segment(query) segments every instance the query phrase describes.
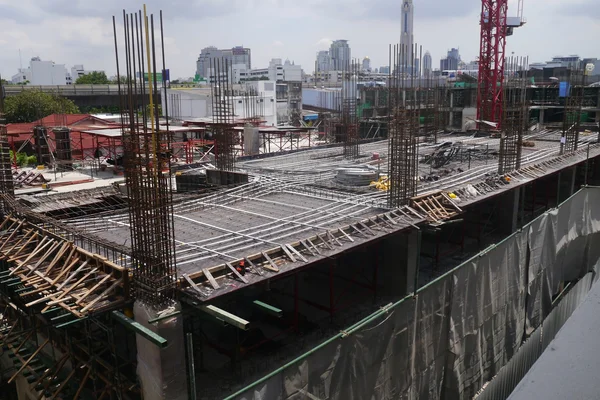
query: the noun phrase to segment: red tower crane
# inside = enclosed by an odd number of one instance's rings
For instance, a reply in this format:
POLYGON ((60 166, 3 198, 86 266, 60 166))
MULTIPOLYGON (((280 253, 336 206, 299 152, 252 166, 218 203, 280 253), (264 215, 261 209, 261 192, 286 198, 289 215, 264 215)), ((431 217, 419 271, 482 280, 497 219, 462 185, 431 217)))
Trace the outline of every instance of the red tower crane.
POLYGON ((523 6, 523 0, 519 0, 518 5, 517 17, 508 18, 508 0, 482 0, 482 8, 480 24, 481 28, 478 83, 477 114, 477 120, 494 123, 497 129, 501 128, 505 54, 506 37, 511 35, 515 27, 522 26, 525 22, 522 16, 523 6))

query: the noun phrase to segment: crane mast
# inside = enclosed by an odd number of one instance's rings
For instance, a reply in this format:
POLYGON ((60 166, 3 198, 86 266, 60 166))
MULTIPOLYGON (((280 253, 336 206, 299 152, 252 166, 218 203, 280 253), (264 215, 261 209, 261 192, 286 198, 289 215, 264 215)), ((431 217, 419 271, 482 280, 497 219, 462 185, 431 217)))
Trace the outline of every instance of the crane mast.
POLYGON ((477 120, 495 123, 497 129, 501 129, 502 104, 504 73, 505 51, 507 31, 507 22, 508 0, 482 0, 480 49, 479 62, 477 109, 477 120))

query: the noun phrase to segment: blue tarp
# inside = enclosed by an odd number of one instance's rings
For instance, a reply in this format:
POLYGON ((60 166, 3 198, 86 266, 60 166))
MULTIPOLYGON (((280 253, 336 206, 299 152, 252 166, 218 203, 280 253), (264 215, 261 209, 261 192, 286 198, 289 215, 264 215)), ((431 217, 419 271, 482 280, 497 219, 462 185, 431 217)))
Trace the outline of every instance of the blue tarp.
POLYGON ((568 97, 570 92, 570 86, 568 82, 560 82, 559 85, 559 97, 568 97))

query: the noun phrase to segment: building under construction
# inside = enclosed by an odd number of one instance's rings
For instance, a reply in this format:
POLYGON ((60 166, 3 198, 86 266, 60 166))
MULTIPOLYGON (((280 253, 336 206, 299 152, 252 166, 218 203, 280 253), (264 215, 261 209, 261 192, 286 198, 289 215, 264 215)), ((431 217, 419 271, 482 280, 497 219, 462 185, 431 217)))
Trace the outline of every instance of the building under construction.
MULTIPOLYGON (((0 189, 2 193, 0 231, 0 391, 8 399, 276 399, 471 398, 492 381, 480 395, 492 397, 519 381, 518 368, 510 368, 533 346, 547 345, 566 310, 582 299, 592 285, 600 256, 595 246, 600 229, 600 132, 597 124, 582 122, 581 114, 600 111, 577 75, 560 94, 552 113, 563 107, 561 124, 530 124, 530 114, 538 107, 524 76, 505 83, 502 130, 482 129, 469 134, 450 132, 457 93, 438 85, 421 85, 405 75, 398 60, 417 49, 390 47, 394 68, 387 88, 356 90, 356 76, 349 66, 331 145, 246 156, 236 152, 236 129, 227 77, 229 65, 214 61, 219 81, 213 84, 213 120, 204 124, 213 139, 212 158, 174 169, 169 119, 160 118, 157 99, 161 87, 153 72, 165 69, 162 16, 147 15, 145 10, 115 18, 115 53, 120 76, 155 76, 149 83, 127 78, 121 85, 121 140, 125 180, 108 187, 49 194, 16 194, 5 128, 0 124, 0 189), (387 125, 387 139, 360 138, 360 119, 387 125), (359 99, 373 98, 374 112, 366 116, 359 99)), ((261 123, 259 115, 246 123, 249 130, 261 123)))

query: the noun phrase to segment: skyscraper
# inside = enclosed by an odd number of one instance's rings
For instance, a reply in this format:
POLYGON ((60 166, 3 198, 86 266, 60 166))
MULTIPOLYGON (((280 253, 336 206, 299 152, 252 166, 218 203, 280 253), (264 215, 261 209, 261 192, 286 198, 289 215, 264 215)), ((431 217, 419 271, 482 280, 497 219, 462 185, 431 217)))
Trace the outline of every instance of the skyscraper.
POLYGON ((457 70, 459 63, 461 60, 459 50, 455 48, 453 48, 447 52, 447 57, 440 61, 440 70, 444 71, 445 70, 457 70))
POLYGON ((332 69, 331 62, 331 57, 328 51, 319 51, 317 54, 317 61, 316 66, 317 72, 320 72, 329 71, 332 69))
POLYGON ((426 51, 425 55, 423 57, 423 69, 422 67, 423 75, 426 77, 430 75, 432 71, 432 59, 431 55, 429 51, 426 51))
POLYGON ((332 66, 333 71, 339 71, 349 69, 350 65, 351 55, 351 51, 347 40, 336 40, 331 43, 329 54, 331 58, 332 66))
POLYGON ((404 0, 402 7, 401 27, 400 46, 401 44, 400 55, 400 65, 406 67, 411 67, 413 59, 412 53, 414 50, 413 24, 414 8, 412 0, 404 0))
POLYGON ((367 56, 363 59, 362 64, 362 71, 367 72, 371 72, 371 61, 369 57, 367 56))

